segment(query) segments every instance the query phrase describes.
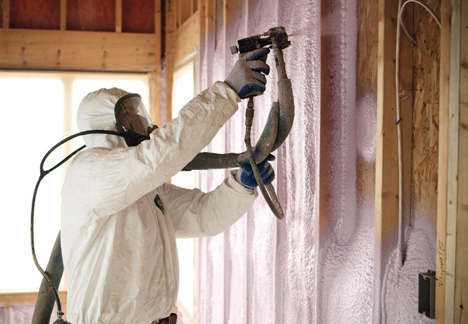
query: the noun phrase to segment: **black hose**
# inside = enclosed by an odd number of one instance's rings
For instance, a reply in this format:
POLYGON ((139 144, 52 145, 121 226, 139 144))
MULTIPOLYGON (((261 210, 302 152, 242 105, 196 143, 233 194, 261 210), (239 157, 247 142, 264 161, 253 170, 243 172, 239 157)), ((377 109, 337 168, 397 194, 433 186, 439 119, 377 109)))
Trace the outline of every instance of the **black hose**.
POLYGON ((85 144, 70 154, 54 166, 48 170, 44 170, 43 166, 48 156, 57 148, 70 140, 79 136, 94 134, 109 134, 123 137, 127 136, 114 131, 102 130, 88 130, 90 131, 85 131, 74 134, 66 138, 55 145, 45 154, 40 164, 40 175, 35 187, 32 200, 30 229, 31 245, 31 249, 34 262, 36 266, 46 281, 52 291, 57 303, 57 313, 59 321, 63 315, 61 302, 56 288, 47 274, 39 264, 36 256, 34 244, 34 214, 36 198, 39 186, 42 180, 46 175, 60 166, 87 146, 85 144))
POLYGON ((245 137, 244 142, 245 142, 251 166, 256 180, 260 190, 265 200, 275 216, 279 219, 284 219, 284 213, 280 204, 278 200, 273 186, 269 183, 266 187, 263 182, 259 171, 257 165, 254 155, 250 137, 253 115, 254 115, 253 104, 253 97, 249 97, 248 107, 246 111, 246 126, 245 137))
MULTIPOLYGON (((38 324, 49 323, 53 309, 55 298, 53 291, 50 288, 49 282, 45 279, 43 279, 39 290, 31 324, 38 324)), ((50 256, 50 258, 45 272, 56 289, 58 289, 63 273, 63 263, 61 249, 61 241, 60 232, 59 232, 50 256)), ((61 323, 58 321, 54 323, 61 323)))

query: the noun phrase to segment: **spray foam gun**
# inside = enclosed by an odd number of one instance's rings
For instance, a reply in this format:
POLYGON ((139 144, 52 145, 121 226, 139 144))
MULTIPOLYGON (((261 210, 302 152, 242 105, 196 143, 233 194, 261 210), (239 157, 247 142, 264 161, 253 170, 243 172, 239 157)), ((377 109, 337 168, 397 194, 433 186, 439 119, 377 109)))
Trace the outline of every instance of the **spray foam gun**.
POLYGON ((242 98, 249 98, 248 106, 246 113, 246 131, 245 142, 247 147, 247 151, 242 153, 233 153, 221 154, 204 152, 200 153, 187 165, 182 169, 186 171, 193 170, 203 170, 240 167, 250 163, 254 172, 257 182, 262 193, 274 214, 277 218, 282 219, 284 214, 278 201, 272 185, 264 186, 255 163, 261 163, 269 154, 277 149, 284 141, 290 132, 294 118, 294 103, 291 82, 287 77, 282 50, 290 45, 287 34, 284 27, 275 27, 262 34, 238 40, 238 46, 231 47, 231 52, 234 54, 238 53, 242 56, 253 50, 267 46, 271 46, 274 52, 277 72, 278 76, 278 101, 273 103, 264 129, 255 147, 252 148, 250 142, 250 132, 252 124, 253 114, 253 97, 262 93, 251 92, 242 98))
POLYGON ((262 193, 270 208, 278 219, 284 218, 284 214, 276 195, 275 190, 272 184, 264 185, 261 178, 257 165, 257 161, 261 162, 283 142, 289 133, 294 119, 294 104, 291 83, 286 74, 285 65, 282 50, 289 47, 290 43, 284 27, 276 27, 263 34, 242 39, 238 41, 238 46, 231 46, 231 53, 235 54, 239 52, 240 57, 256 49, 271 45, 274 51, 276 67, 278 75, 278 89, 279 101, 273 103, 270 113, 269 119, 255 150, 252 148, 250 135, 254 113, 253 97, 263 93, 255 91, 251 91, 240 99, 249 99, 245 116, 245 142, 250 163, 256 180, 262 193))

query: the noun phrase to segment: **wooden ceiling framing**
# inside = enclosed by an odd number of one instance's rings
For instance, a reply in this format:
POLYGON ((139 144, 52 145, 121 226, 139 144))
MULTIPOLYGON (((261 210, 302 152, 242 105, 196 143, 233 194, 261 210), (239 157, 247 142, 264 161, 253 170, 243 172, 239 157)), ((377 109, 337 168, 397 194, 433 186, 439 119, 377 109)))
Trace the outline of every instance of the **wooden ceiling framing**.
POLYGON ((6 69, 14 69, 92 71, 145 72, 155 71, 161 56, 161 0, 98 0, 94 1, 62 0, 20 0, 16 1, 2 0, 2 6, 0 37, 0 67, 6 69))

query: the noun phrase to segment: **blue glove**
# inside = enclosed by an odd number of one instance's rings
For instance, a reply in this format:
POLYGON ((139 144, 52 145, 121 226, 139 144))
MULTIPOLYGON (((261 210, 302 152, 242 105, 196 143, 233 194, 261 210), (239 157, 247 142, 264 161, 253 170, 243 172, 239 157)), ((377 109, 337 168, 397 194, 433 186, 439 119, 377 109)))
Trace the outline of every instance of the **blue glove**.
MULTIPOLYGON (((238 170, 235 176, 235 179, 244 186, 248 188, 254 188, 258 186, 258 184, 255 178, 252 168, 250 164, 246 164, 238 170)), ((265 185, 269 184, 273 181, 275 177, 275 173, 273 167, 266 161, 272 161, 276 158, 270 154, 264 161, 257 165, 263 182, 265 185)))
POLYGON ((260 60, 261 58, 266 56, 271 51, 267 48, 261 48, 248 53, 237 61, 227 77, 225 82, 242 98, 251 91, 255 90, 263 93, 265 90, 266 78, 264 74, 268 75, 270 69, 267 64, 260 60))

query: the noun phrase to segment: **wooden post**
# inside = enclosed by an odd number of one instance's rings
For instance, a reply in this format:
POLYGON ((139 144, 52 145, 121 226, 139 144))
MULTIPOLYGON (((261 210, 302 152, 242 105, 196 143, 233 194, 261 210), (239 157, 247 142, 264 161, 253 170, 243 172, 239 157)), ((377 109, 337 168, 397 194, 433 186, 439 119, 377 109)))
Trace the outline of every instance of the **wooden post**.
POLYGON ((208 42, 210 37, 215 33, 215 10, 214 1, 210 0, 205 0, 205 7, 206 5, 205 14, 205 31, 203 35, 204 39, 203 38, 203 43, 204 43, 208 42))
POLYGON ((448 165, 448 150, 449 108, 449 89, 450 67, 450 12, 451 0, 443 0, 441 4, 441 17, 440 58, 440 80, 439 119, 438 176, 437 221, 437 242, 436 275, 437 279, 436 290, 436 323, 440 324, 444 323, 445 315, 445 291, 446 253, 447 215, 448 165))
POLYGON ((9 28, 10 18, 10 0, 3 0, 2 6, 3 12, 3 27, 4 29, 8 29, 9 28))
POLYGON ((459 323, 468 323, 468 259, 467 255, 468 247, 468 157, 468 82, 468 3, 465 1, 460 1, 460 21, 459 32, 460 56, 459 65, 453 73, 460 72, 458 89, 459 101, 459 115, 458 134, 459 138, 458 157, 458 193, 457 216, 456 257, 455 280, 455 288, 454 319, 459 323))
POLYGON ((150 73, 150 115, 153 123, 159 126, 163 126, 161 124, 161 44, 162 40, 161 33, 161 0, 155 0, 155 24, 154 28, 156 41, 155 42, 155 70, 150 73))
POLYGON ((459 125, 459 90, 460 74, 457 70, 460 65, 460 17, 459 13, 460 9, 460 0, 451 0, 451 9, 452 13, 451 17, 450 44, 450 65, 449 88, 449 98, 448 139, 448 165, 447 210, 446 254, 445 303, 445 323, 454 323, 456 273, 457 223, 458 185, 458 171, 459 125))
POLYGON ((445 323, 464 323, 468 321, 468 313, 464 310, 467 306, 466 302, 468 295, 466 288, 468 284, 468 260, 466 253, 468 242, 466 235, 468 227, 468 97, 466 91, 468 84, 468 50, 467 46, 468 36, 467 30, 468 24, 468 7, 462 0, 451 0, 450 38, 450 66, 449 83, 444 82, 448 89, 449 101, 448 128, 448 146, 447 205, 446 242, 445 255, 446 259, 445 282, 445 304, 444 317, 445 323))
POLYGON ((166 53, 166 119, 168 123, 172 119, 172 88, 173 82, 174 60, 174 45, 175 23, 175 18, 174 0, 162 0, 166 2, 166 47, 165 45, 166 53))
POLYGON ((122 31, 122 0, 116 0, 115 5, 115 32, 117 33, 121 33, 122 31))
MULTIPOLYGON (((390 253, 398 247, 398 242, 399 220, 399 178, 398 143, 396 105, 396 91, 411 89, 412 75, 412 64, 401 59, 403 57, 412 57, 408 42, 400 41, 400 75, 399 81, 400 89, 396 89, 395 79, 396 67, 395 61, 396 57, 396 36, 398 5, 398 1, 379 0, 378 70, 377 75, 377 141, 376 164, 376 180, 375 199, 376 204, 375 227, 375 242, 374 263, 375 267, 374 284, 374 302, 378 305, 382 302, 380 298, 381 294, 383 269, 388 265, 390 253)), ((400 106, 403 173, 403 204, 409 203, 411 178, 411 138, 412 104, 411 99, 400 100, 400 106)), ((374 322, 381 322, 380 313, 374 313, 374 322)), ((408 218, 410 214, 403 214, 403 224, 408 218)), ((406 23, 411 25, 412 21, 405 20, 406 23)), ((404 212, 410 208, 403 208, 404 212)))
POLYGON ((67 0, 61 0, 60 17, 60 30, 64 31, 66 28, 67 20, 66 22, 67 12, 67 0))
POLYGON ((376 167, 376 249, 381 249, 383 244, 387 243, 398 231, 398 193, 397 136, 397 129, 395 126, 396 117, 395 106, 395 66, 394 62, 395 56, 395 25, 397 8, 394 4, 384 0, 380 0, 379 5, 379 30, 378 53, 378 70, 377 93, 378 108, 377 115, 377 144, 376 167))
POLYGON ((182 0, 175 0, 176 5, 175 6, 174 10, 175 22, 175 27, 174 31, 178 28, 179 28, 182 23, 182 3, 181 5, 182 0))

